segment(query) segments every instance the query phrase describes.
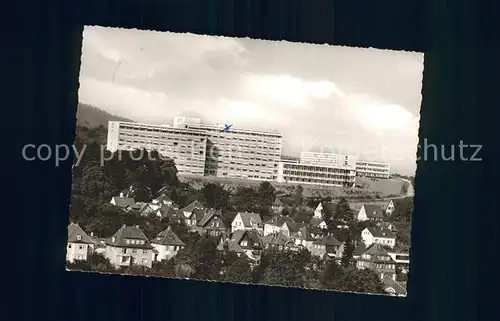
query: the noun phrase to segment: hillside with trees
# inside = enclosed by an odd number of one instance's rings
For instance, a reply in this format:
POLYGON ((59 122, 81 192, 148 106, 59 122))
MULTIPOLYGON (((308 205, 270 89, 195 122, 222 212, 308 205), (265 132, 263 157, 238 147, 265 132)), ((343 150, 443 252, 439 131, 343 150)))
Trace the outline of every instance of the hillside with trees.
POLYGON ((123 121, 132 122, 132 120, 114 115, 111 114, 96 107, 87 104, 79 103, 77 107, 77 114, 76 112, 77 124, 79 126, 83 126, 89 128, 97 127, 102 126, 107 128, 109 121, 123 121))

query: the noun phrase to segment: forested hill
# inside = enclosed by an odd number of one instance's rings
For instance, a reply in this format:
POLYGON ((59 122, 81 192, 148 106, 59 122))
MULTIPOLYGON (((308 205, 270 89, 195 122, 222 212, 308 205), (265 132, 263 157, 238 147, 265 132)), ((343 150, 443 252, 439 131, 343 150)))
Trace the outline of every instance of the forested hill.
POLYGON ((77 121, 77 125, 86 127, 91 128, 102 126, 107 128, 109 121, 125 121, 132 122, 132 120, 117 116, 113 115, 98 108, 85 104, 79 103, 77 109, 77 115, 76 113, 77 121))

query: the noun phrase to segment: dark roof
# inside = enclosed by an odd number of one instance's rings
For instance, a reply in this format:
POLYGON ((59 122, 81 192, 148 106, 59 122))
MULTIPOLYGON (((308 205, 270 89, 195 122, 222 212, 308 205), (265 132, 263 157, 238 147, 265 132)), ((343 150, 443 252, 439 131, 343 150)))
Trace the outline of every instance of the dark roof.
POLYGON ((217 216, 222 217, 222 214, 220 210, 210 209, 206 211, 205 214, 202 219, 199 223, 198 225, 202 227, 206 225, 211 219, 212 217, 217 216))
POLYGON ((115 206, 122 208, 125 208, 134 204, 135 201, 134 198, 126 197, 115 196, 111 199, 115 201, 115 206))
POLYGON ((241 218, 245 227, 252 227, 252 223, 254 223, 258 225, 259 227, 262 226, 262 221, 261 217, 258 213, 240 212, 236 215, 240 215, 241 218))
POLYGON ((325 221, 323 219, 319 218, 313 216, 310 221, 309 224, 312 226, 318 226, 321 222, 325 221))
POLYGON ((191 216, 194 216, 198 222, 202 220, 206 213, 206 210, 202 208, 195 208, 192 212, 191 216))
POLYGON ((388 252, 392 253, 405 254, 409 254, 410 252, 410 247, 406 245, 402 244, 395 244, 397 245, 388 252))
POLYGON ((338 246, 342 245, 342 242, 341 242, 334 237, 332 236, 327 236, 319 240, 314 241, 314 244, 317 244, 329 246, 338 246))
POLYGON ((353 255, 357 256, 362 254, 366 251, 368 247, 362 242, 360 242, 355 248, 353 254, 353 255))
POLYGON ((258 243, 257 249, 258 248, 262 248, 263 246, 263 242, 261 238, 257 232, 253 230, 238 230, 233 233, 232 234, 230 240, 237 243, 241 248, 241 245, 240 243, 245 235, 248 237, 250 245, 249 248, 254 248, 253 244, 258 243))
POLYGON ((314 241, 315 239, 312 235, 313 232, 310 226, 305 225, 300 228, 294 233, 290 236, 292 237, 305 240, 306 241, 314 241))
POLYGON ((301 229, 307 226, 307 223, 294 222, 290 222, 288 221, 284 223, 286 223, 288 227, 290 232, 293 233, 297 232, 301 229))
POLYGON ((290 217, 280 215, 276 215, 266 222, 264 223, 267 224, 274 225, 280 227, 286 222, 290 223, 288 224, 293 224, 294 222, 294 220, 290 217))
POLYGON ((170 225, 167 229, 159 233, 155 239, 151 242, 153 243, 161 245, 169 245, 180 246, 184 246, 185 244, 175 233, 171 228, 170 225))
POLYGON ((154 199, 154 201, 159 202, 173 203, 173 202, 166 194, 162 193, 161 195, 154 199))
POLYGON ((372 204, 364 204, 363 206, 365 210, 366 214, 368 218, 385 218, 384 210, 383 210, 381 206, 376 205, 372 204))
POLYGON ((67 242, 70 243, 94 244, 95 243, 83 230, 78 224, 74 223, 70 223, 68 226, 68 238, 67 242), (80 239, 78 239, 79 237, 80 235, 80 239))
POLYGON ((404 287, 392 278, 389 276, 384 276, 384 277, 382 280, 382 281, 384 285, 384 289, 386 289, 391 288, 395 290, 395 294, 398 295, 402 295, 406 296, 407 294, 406 288, 404 287))
POLYGON ((274 206, 284 206, 284 204, 279 198, 275 198, 275 201, 273 203, 274 206))
POLYGON ((335 212, 336 207, 336 203, 330 202, 321 202, 323 209, 333 212, 335 212))
POLYGON ((281 233, 272 233, 267 235, 262 238, 262 242, 265 244, 278 245, 285 245, 287 241, 288 241, 286 236, 281 233))
POLYGON ((128 209, 139 211, 140 210, 146 205, 148 205, 147 203, 143 202, 135 202, 135 203, 129 206, 128 205, 128 209))
POLYGON ((172 218, 174 219, 179 218, 179 219, 184 217, 182 211, 175 209, 171 206, 167 205, 163 205, 159 210, 162 217, 163 218, 172 218))
POLYGON ((188 212, 192 213, 195 208, 204 208, 203 204, 200 202, 196 200, 194 201, 182 209, 183 212, 188 212))
POLYGON ((373 226, 375 227, 367 227, 367 228, 374 237, 383 238, 396 238, 396 234, 391 230, 387 228, 383 228, 378 226, 373 226))
POLYGON ((364 253, 361 254, 367 254, 371 255, 370 259, 366 259, 361 257, 358 260, 374 262, 387 263, 393 263, 394 261, 389 255, 386 249, 380 244, 374 243, 376 244, 372 244, 364 253), (389 257, 389 261, 386 261, 379 259, 381 257, 389 257))
POLYGON ((119 247, 136 248, 151 249, 152 246, 140 228, 136 226, 129 226, 123 225, 111 238, 107 240, 106 244, 112 246, 119 247), (127 240, 139 241, 136 243, 132 243, 134 242, 127 243, 127 240))

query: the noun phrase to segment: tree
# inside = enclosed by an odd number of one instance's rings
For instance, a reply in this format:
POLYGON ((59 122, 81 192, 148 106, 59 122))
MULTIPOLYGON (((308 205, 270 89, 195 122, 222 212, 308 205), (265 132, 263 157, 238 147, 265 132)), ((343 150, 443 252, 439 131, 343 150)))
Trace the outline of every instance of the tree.
POLYGON ((276 190, 272 184, 266 181, 265 181, 260 184, 257 192, 259 198, 261 202, 260 206, 270 208, 273 204, 276 198, 277 193, 276 190))
POLYGON ((197 242, 196 247, 194 254, 194 259, 193 266, 195 273, 195 277, 199 279, 204 279, 217 280, 220 275, 220 262, 217 249, 217 245, 213 238, 207 236, 203 236, 200 241, 197 242))
POLYGON ((268 265, 265 269, 263 276, 263 283, 273 285, 277 285, 297 287, 303 287, 305 284, 305 268, 304 253, 300 253, 288 250, 281 251, 273 251, 269 261, 268 265))
POLYGON ((240 186, 236 191, 234 195, 231 200, 232 207, 237 209, 240 211, 257 212, 261 204, 261 200, 259 199, 260 195, 258 194, 256 190, 251 187, 240 186))
POLYGON ((321 276, 321 286, 326 289, 334 290, 338 290, 340 286, 339 284, 342 280, 344 273, 343 269, 335 262, 329 261, 325 266, 323 272, 321 276))
POLYGON ((354 218, 351 208, 346 198, 342 197, 337 204, 335 209, 335 213, 334 220, 342 224, 347 224, 352 223, 352 222, 354 218))
POLYGON ((297 206, 301 206, 303 203, 303 188, 301 185, 297 185, 294 192, 294 204, 297 206))
POLYGON ((354 267, 345 270, 343 276, 341 280, 338 284, 336 290, 342 291, 346 291, 364 293, 374 293, 385 294, 384 287, 378 275, 373 271, 369 269, 362 269, 360 270, 354 267))
POLYGON ((341 263, 342 266, 345 267, 349 267, 351 263, 351 259, 352 260, 355 248, 354 244, 351 238, 349 237, 346 241, 344 245, 344 250, 342 254, 341 263))
POLYGON ((251 270, 250 265, 246 256, 242 256, 235 261, 230 267, 225 278, 225 281, 241 283, 247 283, 251 281, 251 270))
POLYGON ((208 183, 203 187, 202 192, 204 198, 204 202, 211 208, 220 209, 224 208, 228 205, 229 201, 229 192, 224 189, 221 185, 212 183, 208 183))

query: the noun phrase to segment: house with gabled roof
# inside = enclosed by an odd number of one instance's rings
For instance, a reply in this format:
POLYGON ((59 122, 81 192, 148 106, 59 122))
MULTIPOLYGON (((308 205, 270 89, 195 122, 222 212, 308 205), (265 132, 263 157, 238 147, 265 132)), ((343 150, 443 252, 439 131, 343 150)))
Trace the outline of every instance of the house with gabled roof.
POLYGON ((114 196, 109 203, 119 208, 125 209, 129 206, 133 205, 135 202, 134 198, 132 197, 126 197, 122 191, 119 195, 120 196, 114 196))
POLYGON ((290 238, 296 245, 306 248, 311 251, 313 247, 313 242, 317 240, 318 240, 311 227, 307 225, 302 225, 304 226, 301 226, 295 231, 291 233, 290 238))
POLYGON ((277 214, 282 212, 281 211, 284 209, 284 204, 279 198, 275 198, 275 200, 271 208, 273 212, 277 214))
POLYGON ((197 224, 197 230, 202 233, 207 233, 212 236, 220 236, 221 234, 225 233, 227 229, 223 220, 222 213, 220 210, 212 209, 207 209, 203 217, 197 224))
POLYGON ((323 209, 324 209, 333 213, 335 212, 335 208, 336 204, 332 202, 326 202, 324 201, 319 203, 314 211, 314 218, 321 219, 323 218, 323 209))
POLYGON ((313 241, 311 252, 311 254, 321 257, 325 257, 326 256, 337 259, 341 258, 344 248, 344 244, 332 235, 328 235, 318 240, 313 241))
POLYGON ((153 251, 153 247, 141 229, 137 226, 129 226, 123 225, 112 237, 107 240, 106 245, 105 257, 108 258, 112 265, 116 267, 125 267, 133 265, 139 265, 148 267, 152 267, 153 251))
POLYGON ((356 267, 359 269, 365 269, 367 268, 372 270, 378 274, 382 281, 385 277, 391 277, 395 282, 396 278, 396 263, 391 257, 384 246, 380 244, 375 243, 368 247, 367 250, 356 259, 357 262, 356 267))
POLYGON ((140 209, 138 211, 141 216, 149 216, 153 214, 157 211, 162 207, 162 205, 158 203, 144 203, 140 209))
POLYGON ((400 268, 401 272, 405 274, 409 272, 410 256, 410 247, 399 244, 396 244, 396 246, 392 248, 388 248, 387 251, 388 253, 395 262, 397 267, 400 268))
POLYGON ((288 229, 288 225, 294 224, 294 220, 290 217, 285 216, 281 215, 276 215, 264 223, 264 236, 278 232, 282 231, 282 228, 285 222, 289 222, 286 229, 288 229))
POLYGON ((388 216, 392 215, 392 214, 395 210, 395 205, 392 199, 388 201, 388 202, 384 207, 385 214, 388 216))
MULTIPOLYGON (((287 244, 289 243, 289 239, 283 234, 277 231, 275 231, 262 237, 262 241, 266 249, 270 249, 283 250, 287 248, 287 244)), ((293 241, 292 244, 294 244, 293 241)))
POLYGON ((207 211, 207 209, 203 208, 198 208, 198 207, 193 209, 189 216, 185 217, 185 224, 190 227, 196 227, 201 220, 202 220, 205 215, 207 211))
POLYGON ((139 212, 148 204, 145 202, 135 202, 134 204, 130 205, 125 208, 126 211, 134 211, 139 212))
POLYGON ((200 202, 201 201, 195 200, 180 210, 183 212, 183 213, 186 219, 190 217, 193 212, 193 210, 197 208, 202 209, 204 209, 204 205, 200 202))
POLYGON ((229 251, 233 251, 239 255, 243 254, 247 256, 250 260, 257 261, 260 259, 261 252, 264 248, 264 244, 260 235, 257 231, 253 230, 235 230, 226 241, 228 246, 229 251))
POLYGON ((187 245, 175 234, 170 225, 167 229, 161 232, 151 241, 151 245, 155 248, 156 251, 153 258, 153 261, 158 261, 167 260, 174 256, 182 249, 187 245))
POLYGON ((163 219, 167 219, 172 222, 175 222, 180 223, 184 222, 184 217, 182 211, 178 209, 176 209, 169 205, 163 205, 157 210, 156 215, 157 217, 163 219))
POLYGON ((154 204, 167 205, 173 207, 174 209, 178 209, 180 207, 172 201, 165 193, 162 193, 162 194, 152 200, 153 205, 154 204))
POLYGON ((94 251, 95 247, 95 243, 83 230, 77 223, 70 223, 68 226, 68 237, 67 244, 66 261, 70 262, 79 261, 86 261, 89 255, 94 251))
POLYGON ((396 296, 406 297, 407 296, 407 292, 406 287, 399 283, 389 276, 385 276, 382 280, 383 285, 384 289, 389 295, 396 296))
POLYGON ((261 234, 263 234, 264 229, 262 220, 260 214, 251 212, 239 212, 232 221, 231 226, 231 234, 238 230, 254 230, 261 234))
POLYGON ((385 212, 381 206, 373 204, 363 204, 357 215, 357 220, 360 221, 373 221, 377 222, 380 221, 384 221, 386 218, 385 212))
POLYGON ((387 228, 383 228, 378 226, 374 226, 372 227, 368 227, 364 229, 361 233, 361 238, 363 243, 368 246, 374 243, 393 248, 396 244, 396 234, 391 230, 387 228))
POLYGON ((326 221, 321 218, 320 218, 313 216, 309 222, 309 226, 310 225, 314 227, 321 228, 319 229, 326 230, 328 227, 326 221))

